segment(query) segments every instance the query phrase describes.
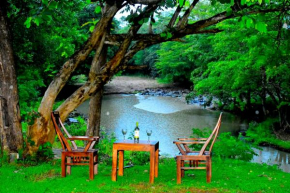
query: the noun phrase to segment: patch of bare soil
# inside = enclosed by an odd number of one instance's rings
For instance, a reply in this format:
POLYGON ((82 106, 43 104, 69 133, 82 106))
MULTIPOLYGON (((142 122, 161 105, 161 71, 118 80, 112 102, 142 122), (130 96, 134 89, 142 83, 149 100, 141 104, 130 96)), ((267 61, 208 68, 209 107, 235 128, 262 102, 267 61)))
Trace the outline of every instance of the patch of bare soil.
POLYGON ((172 90, 176 89, 176 90, 180 89, 180 87, 173 84, 162 84, 157 82, 157 80, 151 78, 143 77, 122 76, 121 76, 119 76, 114 78, 114 79, 104 86, 105 95, 106 94, 127 94, 134 93, 137 91, 142 91, 146 89, 153 89, 157 88, 164 89, 172 89, 172 90))

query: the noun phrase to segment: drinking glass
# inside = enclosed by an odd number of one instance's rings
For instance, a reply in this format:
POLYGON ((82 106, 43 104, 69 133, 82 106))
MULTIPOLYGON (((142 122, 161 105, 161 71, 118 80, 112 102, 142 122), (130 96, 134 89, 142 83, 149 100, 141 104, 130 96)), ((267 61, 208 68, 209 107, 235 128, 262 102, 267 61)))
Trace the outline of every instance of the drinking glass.
POLYGON ((152 130, 146 130, 147 135, 148 137, 148 141, 150 141, 150 137, 152 133, 152 130))
POLYGON ((124 137, 124 142, 125 140, 125 136, 127 132, 127 129, 122 129, 122 133, 124 137))

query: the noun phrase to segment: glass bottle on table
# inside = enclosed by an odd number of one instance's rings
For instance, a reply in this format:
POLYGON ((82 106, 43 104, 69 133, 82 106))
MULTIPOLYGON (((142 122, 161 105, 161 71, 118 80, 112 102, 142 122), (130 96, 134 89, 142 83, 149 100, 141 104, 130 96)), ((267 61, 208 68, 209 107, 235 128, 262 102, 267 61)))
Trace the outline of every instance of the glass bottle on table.
POLYGON ((136 122, 136 126, 134 130, 134 143, 139 143, 139 134, 140 130, 138 126, 138 122, 136 122))

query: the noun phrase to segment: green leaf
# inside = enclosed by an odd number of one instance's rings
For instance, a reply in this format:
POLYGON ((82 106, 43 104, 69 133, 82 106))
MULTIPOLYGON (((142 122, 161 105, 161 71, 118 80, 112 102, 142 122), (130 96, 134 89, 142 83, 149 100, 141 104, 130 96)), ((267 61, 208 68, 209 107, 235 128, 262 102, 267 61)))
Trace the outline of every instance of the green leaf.
POLYGON ((179 5, 181 8, 184 4, 184 1, 186 0, 179 0, 179 5))
POLYGON ((162 37, 166 37, 167 36, 166 32, 164 32, 159 35, 162 37))
POLYGON ((63 47, 64 44, 62 43, 61 42, 59 46, 56 50, 56 51, 60 49, 62 47, 63 47))
POLYGON ((226 16, 227 16, 231 15, 233 11, 232 10, 231 8, 228 8, 226 12, 226 16))
POLYGON ((42 2, 44 5, 48 5, 48 0, 42 0, 42 2))
POLYGON ((259 4, 261 5, 262 4, 262 0, 258 0, 259 4))
POLYGON ((97 13, 97 14, 101 12, 101 6, 98 5, 95 9, 95 13, 97 13))
POLYGON ((49 9, 56 9, 58 5, 58 2, 54 1, 51 1, 50 6, 49 4, 49 9))
POLYGON ((260 22, 256 24, 255 27, 259 32, 266 33, 267 31, 267 24, 263 23, 264 22, 260 22))
POLYGON ((87 3, 91 3, 91 0, 86 0, 87 3))
POLYGON ((265 3, 269 4, 270 2, 270 0, 265 0, 265 3))
POLYGON ((90 32, 93 32, 95 26, 91 26, 89 29, 90 32))
POLYGON ((247 18, 246 20, 246 24, 247 28, 249 28, 253 26, 253 20, 251 18, 247 18))
POLYGON ((166 38, 169 39, 173 36, 172 35, 170 32, 167 32, 167 34, 166 38))
POLYGON ((185 2, 185 7, 190 7, 190 2, 188 1, 185 2))
POLYGON ((39 25, 42 20, 40 17, 36 17, 33 21, 38 27, 39 25))
POLYGON ((139 21, 138 20, 138 24, 142 25, 144 23, 144 19, 143 19, 139 21))
POLYGON ((32 17, 28 17, 25 22, 24 25, 26 25, 26 28, 30 28, 31 24, 32 17))

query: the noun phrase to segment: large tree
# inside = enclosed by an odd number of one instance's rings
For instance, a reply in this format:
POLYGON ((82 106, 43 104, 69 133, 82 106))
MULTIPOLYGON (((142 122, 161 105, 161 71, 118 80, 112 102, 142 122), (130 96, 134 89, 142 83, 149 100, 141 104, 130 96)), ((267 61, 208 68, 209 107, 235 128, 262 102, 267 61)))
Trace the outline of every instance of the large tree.
MULTIPOLYGON (((193 23, 189 23, 188 19, 199 0, 174 1, 156 0, 98 0, 96 11, 101 13, 102 15, 90 36, 81 49, 77 51, 65 62, 48 87, 38 109, 39 115, 35 120, 33 125, 29 128, 28 135, 29 140, 33 141, 32 145, 28 144, 29 153, 35 152, 40 144, 48 141, 52 143, 55 138, 55 133, 50 120, 50 114, 57 96, 75 70, 87 57, 94 49, 95 53, 94 60, 98 61, 101 56, 104 46, 109 45, 119 46, 117 50, 111 58, 98 70, 97 69, 98 62, 93 62, 89 74, 87 82, 77 90, 60 105, 57 109, 60 113, 62 120, 66 119, 70 112, 91 97, 96 95, 109 80, 120 70, 124 69, 129 61, 138 51, 153 45, 168 41, 177 41, 184 36, 192 34, 211 33, 215 33, 221 31, 213 27, 218 23, 230 18, 241 16, 243 14, 256 14, 271 11, 278 11, 282 9, 279 3, 274 3, 267 9, 268 4, 260 5, 243 5, 238 1, 232 2, 230 6, 225 6, 224 11, 193 23), (126 34, 112 34, 108 33, 108 29, 112 24, 113 19, 116 15, 122 9, 131 13, 127 18, 130 26, 126 34), (152 28, 155 15, 165 11, 163 10, 167 8, 175 8, 168 23, 163 23, 164 27, 162 32, 158 34, 154 34, 152 28), (148 21, 150 22, 148 33, 139 34, 138 32, 142 25, 148 21)), ((59 2, 53 0, 43 6, 51 6, 52 4, 56 7, 59 2)))
POLYGON ((21 126, 18 94, 17 81, 15 71, 15 66, 13 53, 11 41, 11 36, 8 22, 6 9, 8 5, 7 0, 2 0, 4 1, 0 1, 0 81, 0 143, 1 149, 8 152, 18 152, 18 150, 22 148, 23 143, 23 139, 21 126))

